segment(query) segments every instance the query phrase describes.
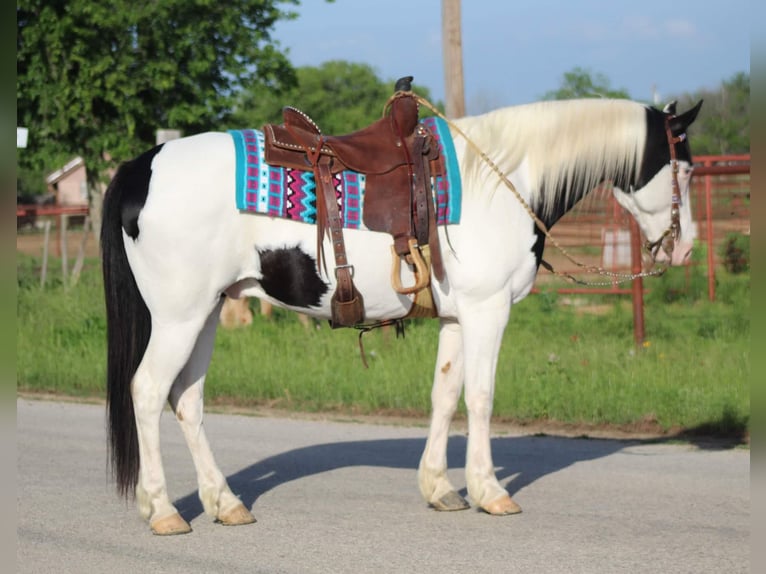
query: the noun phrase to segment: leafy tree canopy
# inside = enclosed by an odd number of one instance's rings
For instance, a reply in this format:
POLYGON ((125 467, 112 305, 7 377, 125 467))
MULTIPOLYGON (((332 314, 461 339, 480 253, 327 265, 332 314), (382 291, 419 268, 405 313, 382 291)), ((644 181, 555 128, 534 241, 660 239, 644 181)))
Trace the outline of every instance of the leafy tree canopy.
MULTIPOLYGON (((280 123, 282 119, 282 108, 287 104, 306 112, 326 134, 343 134, 359 129, 380 118, 385 104, 394 91, 395 79, 384 81, 378 78, 373 68, 365 64, 342 61, 329 61, 317 67, 301 67, 297 69, 297 84, 280 94, 261 89, 246 89, 241 93, 232 121, 232 128, 259 128, 265 123, 280 123)), ((427 99, 431 98, 429 91, 425 86, 418 86, 414 81, 412 90, 427 99)), ((421 116, 431 115, 429 110, 421 107, 421 116)))
POLYGON ((699 117, 689 129, 692 150, 695 155, 750 154, 750 75, 741 71, 725 81, 716 89, 703 89, 678 96, 680 110, 688 109, 701 99, 705 100, 699 117))
POLYGON ((72 0, 17 0, 17 125, 29 127, 29 147, 18 153, 19 170, 32 169, 42 172, 59 167, 61 161, 80 154, 85 159, 91 181, 112 162, 124 160, 154 144, 157 128, 169 128, 191 133, 217 127, 228 118, 238 88, 262 86, 275 91, 295 85, 294 69, 270 36, 274 23, 296 15, 281 6, 298 4, 298 0, 243 0, 217 1, 158 0, 153 2, 72 0))
POLYGON ((587 69, 576 67, 570 71, 565 73, 558 89, 546 92, 541 99, 548 100, 556 100, 582 98, 610 98, 629 99, 630 97, 627 91, 623 89, 615 89, 611 88, 609 79, 605 75, 598 73, 594 73, 587 69))

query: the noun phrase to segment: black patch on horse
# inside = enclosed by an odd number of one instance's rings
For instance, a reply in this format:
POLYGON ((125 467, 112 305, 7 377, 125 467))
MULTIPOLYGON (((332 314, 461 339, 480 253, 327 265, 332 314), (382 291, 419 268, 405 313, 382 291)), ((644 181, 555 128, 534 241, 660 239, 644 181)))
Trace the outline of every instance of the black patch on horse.
POLYGON ((328 290, 328 286, 318 275, 316 261, 296 246, 291 248, 285 248, 258 251, 261 264, 261 271, 263 276, 260 282, 265 292, 270 296, 290 306, 301 307, 319 306, 322 297, 328 290))
MULTIPOLYGON (((566 177, 560 184, 554 195, 555 201, 547 214, 543 212, 542 205, 534 209, 536 215, 544 224, 549 229, 562 217, 573 208, 576 203, 582 198, 585 190, 572 186, 572 192, 568 196, 565 192, 570 186, 570 178, 566 177)), ((535 256, 537 267, 541 263, 546 237, 543 231, 533 221, 532 223, 534 232, 536 236, 536 240, 532 247, 532 251, 535 256)), ((542 188, 541 194, 545 192, 542 188)))
MULTIPOLYGON (((648 107, 647 112, 647 137, 645 142, 643 163, 639 171, 635 182, 634 189, 639 190, 650 182, 662 168, 670 163, 670 151, 665 122, 666 114, 659 110, 648 107)), ((670 122, 672 135, 678 137, 686 128, 683 124, 689 124, 694 120, 701 104, 701 101, 696 107, 670 122)), ((688 137, 675 144, 676 160, 692 163, 692 157, 688 137)), ((630 187, 619 185, 625 192, 630 192, 630 187)))
POLYGON ((139 234, 138 217, 145 204, 148 195, 149 185, 152 173, 152 161, 165 144, 161 144, 144 153, 135 159, 121 165, 115 177, 122 191, 120 207, 121 223, 124 230, 133 240, 137 239, 139 234))
MULTIPOLYGON (((664 115, 661 111, 651 108, 647 108, 647 134, 643 156, 643 162, 638 173, 634 186, 619 186, 626 192, 641 189, 651 181, 659 171, 669 163, 670 159, 669 145, 665 128, 664 115)), ((680 155, 678 159, 686 159, 680 155)))

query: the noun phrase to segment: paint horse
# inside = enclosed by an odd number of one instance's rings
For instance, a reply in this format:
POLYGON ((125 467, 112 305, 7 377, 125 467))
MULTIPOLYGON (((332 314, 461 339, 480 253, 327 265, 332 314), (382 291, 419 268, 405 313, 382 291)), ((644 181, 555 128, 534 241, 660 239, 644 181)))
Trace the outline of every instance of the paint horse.
MULTIPOLYGON (((235 182, 235 144, 230 133, 204 133, 165 143, 122 165, 108 188, 104 203, 102 235, 103 266, 108 326, 108 436, 111 465, 120 495, 136 497, 140 512, 155 534, 177 534, 192 530, 169 499, 160 451, 160 417, 167 400, 183 432, 197 471, 199 497, 207 514, 224 525, 251 523, 256 519, 231 490, 216 463, 203 426, 203 390, 223 298, 255 297, 318 318, 328 319, 337 275, 317 268, 318 248, 332 254, 329 238, 319 247, 315 225, 241 212, 232 199, 235 182)), ((677 116, 673 107, 660 110, 625 100, 591 100, 537 102, 455 120, 451 130, 462 189, 459 221, 438 227, 444 276, 431 276, 431 290, 440 325, 428 436, 416 476, 424 500, 436 510, 458 510, 470 506, 447 477, 446 450, 449 426, 462 391, 467 409, 468 433, 465 473, 468 497, 473 504, 493 516, 521 512, 496 477, 490 447, 490 425, 498 353, 512 306, 531 293, 546 238, 519 198, 549 228, 589 192, 610 181, 617 200, 639 223, 655 261, 681 265, 689 256, 694 235, 689 200, 692 161, 686 132, 703 103, 677 116), (513 194, 477 150, 484 150, 518 193, 513 194)), ((366 321, 404 317, 412 306, 412 295, 400 294, 391 287, 390 235, 361 228, 344 230, 347 259, 353 267, 353 282, 363 298, 366 321)), ((416 278, 410 266, 401 266, 401 283, 411 284, 416 278)))

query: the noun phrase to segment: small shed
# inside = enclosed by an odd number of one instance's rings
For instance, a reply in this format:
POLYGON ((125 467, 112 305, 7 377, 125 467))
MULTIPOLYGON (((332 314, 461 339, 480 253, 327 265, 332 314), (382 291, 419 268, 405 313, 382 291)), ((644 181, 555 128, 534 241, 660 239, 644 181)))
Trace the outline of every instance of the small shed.
POLYGON ((86 170, 83 158, 78 156, 73 159, 57 170, 47 175, 45 179, 48 187, 49 192, 55 194, 57 205, 87 205, 88 203, 86 170))

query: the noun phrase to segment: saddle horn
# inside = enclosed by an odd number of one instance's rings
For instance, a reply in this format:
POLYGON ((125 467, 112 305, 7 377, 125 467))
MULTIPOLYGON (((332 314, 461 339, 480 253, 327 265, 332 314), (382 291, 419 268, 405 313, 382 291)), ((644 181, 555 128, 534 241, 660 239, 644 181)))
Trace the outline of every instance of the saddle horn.
POLYGON ((412 89, 411 84, 414 78, 413 76, 406 76, 397 80, 394 90, 395 92, 406 91, 411 91, 412 89))

